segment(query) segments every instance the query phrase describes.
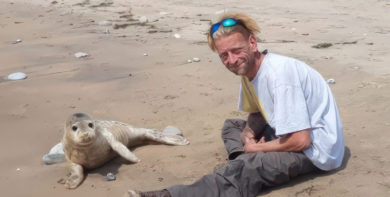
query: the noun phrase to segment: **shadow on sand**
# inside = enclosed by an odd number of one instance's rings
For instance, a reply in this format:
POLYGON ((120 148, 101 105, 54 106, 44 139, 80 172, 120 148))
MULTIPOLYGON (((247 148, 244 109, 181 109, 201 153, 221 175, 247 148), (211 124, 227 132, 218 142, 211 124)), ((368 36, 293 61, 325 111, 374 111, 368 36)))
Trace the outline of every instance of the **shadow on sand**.
MULTIPOLYGON (((111 173, 115 175, 117 175, 120 167, 123 165, 131 165, 136 164, 129 161, 120 156, 118 156, 110 160, 104 164, 102 166, 92 170, 88 171, 88 173, 86 173, 86 177, 89 174, 99 174, 103 176, 104 178, 109 173, 111 173)), ((130 146, 132 147, 128 149, 132 152, 133 152, 138 148, 143 146, 154 145, 162 145, 161 143, 155 142, 143 142, 138 145, 130 146)))
MULTIPOLYGON (((281 186, 269 187, 264 189, 259 195, 259 196, 270 193, 271 192, 275 190, 291 187, 293 187, 296 185, 300 184, 309 180, 312 180, 318 177, 329 176, 339 172, 340 171, 344 170, 346 168, 351 155, 350 149, 346 146, 345 149, 343 161, 340 167, 335 170, 327 172, 328 171, 318 171, 303 175, 299 176, 295 178, 289 182, 281 186)), ((300 194, 305 192, 309 194, 313 188, 313 186, 306 188, 301 191, 296 191, 296 196, 300 194)))

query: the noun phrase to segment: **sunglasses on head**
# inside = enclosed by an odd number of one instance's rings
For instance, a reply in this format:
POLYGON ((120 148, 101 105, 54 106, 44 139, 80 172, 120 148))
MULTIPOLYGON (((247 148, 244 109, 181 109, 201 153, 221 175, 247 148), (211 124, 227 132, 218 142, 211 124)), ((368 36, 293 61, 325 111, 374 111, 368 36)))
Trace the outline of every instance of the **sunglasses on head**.
POLYGON ((231 27, 236 25, 240 22, 238 20, 231 18, 227 18, 219 22, 212 25, 211 30, 211 35, 213 35, 217 30, 218 32, 219 27, 222 25, 224 27, 231 27))

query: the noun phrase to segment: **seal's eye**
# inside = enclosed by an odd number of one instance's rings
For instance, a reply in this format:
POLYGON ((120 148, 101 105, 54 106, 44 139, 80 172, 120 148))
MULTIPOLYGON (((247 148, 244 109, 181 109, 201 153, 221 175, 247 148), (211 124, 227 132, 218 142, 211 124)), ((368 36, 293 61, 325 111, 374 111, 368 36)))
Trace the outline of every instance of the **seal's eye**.
POLYGON ((77 130, 77 126, 72 126, 72 130, 75 131, 77 130))
POLYGON ((91 128, 93 128, 93 124, 91 123, 90 123, 87 125, 91 128))

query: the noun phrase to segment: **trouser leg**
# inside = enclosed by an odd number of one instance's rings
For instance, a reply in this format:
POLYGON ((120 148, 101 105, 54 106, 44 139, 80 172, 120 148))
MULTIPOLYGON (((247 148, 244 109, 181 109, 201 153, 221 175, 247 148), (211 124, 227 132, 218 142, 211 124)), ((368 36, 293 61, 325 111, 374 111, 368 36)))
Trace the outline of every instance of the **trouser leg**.
POLYGON ((239 119, 226 119, 224 123, 222 130, 222 138, 229 157, 229 160, 235 159, 235 157, 242 153, 244 153, 244 148, 240 138, 240 135, 246 124, 246 121, 239 119))
POLYGON ((256 152, 258 153, 242 154, 234 160, 229 161, 225 166, 219 169, 216 173, 203 176, 200 180, 191 185, 177 185, 167 189, 173 197, 195 197, 199 196, 206 197, 230 196, 235 197, 253 197, 259 194, 263 186, 276 186, 287 182, 292 178, 315 170, 316 168, 311 162, 303 153, 285 152, 268 152, 270 153, 256 152))

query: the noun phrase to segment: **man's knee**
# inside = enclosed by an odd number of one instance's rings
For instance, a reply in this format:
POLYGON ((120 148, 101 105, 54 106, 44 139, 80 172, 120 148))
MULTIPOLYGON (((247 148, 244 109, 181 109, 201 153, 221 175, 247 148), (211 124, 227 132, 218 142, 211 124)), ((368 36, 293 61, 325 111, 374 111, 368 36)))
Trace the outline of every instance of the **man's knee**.
POLYGON ((301 170, 300 162, 294 154, 298 154, 299 153, 283 152, 271 152, 265 154, 261 159, 262 167, 261 176, 270 183, 275 185, 279 185, 288 182, 290 179, 299 175, 301 170))
POLYGON ((246 123, 246 121, 241 119, 226 119, 222 128, 222 136, 223 136, 232 132, 237 132, 237 131, 241 132, 245 127, 246 123))

